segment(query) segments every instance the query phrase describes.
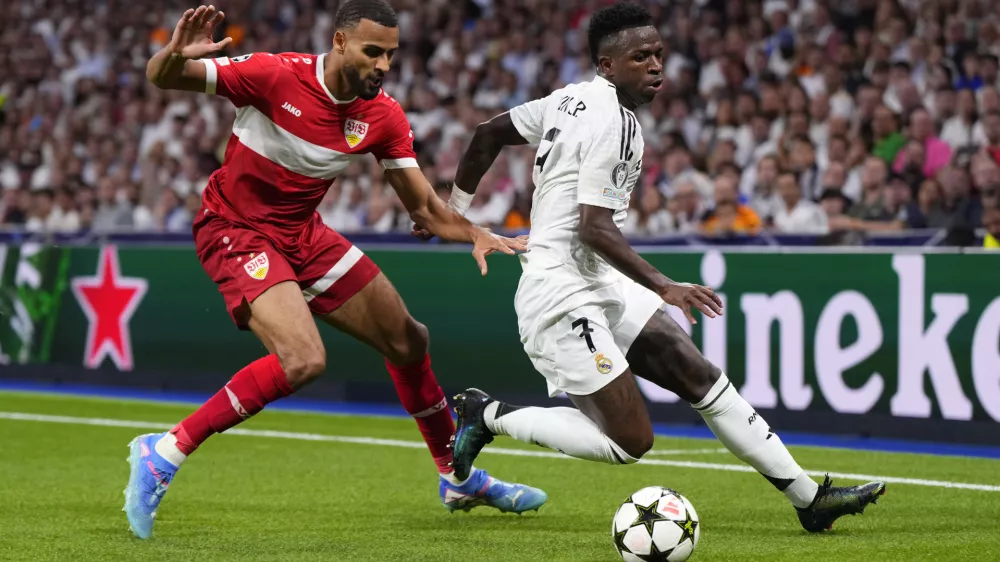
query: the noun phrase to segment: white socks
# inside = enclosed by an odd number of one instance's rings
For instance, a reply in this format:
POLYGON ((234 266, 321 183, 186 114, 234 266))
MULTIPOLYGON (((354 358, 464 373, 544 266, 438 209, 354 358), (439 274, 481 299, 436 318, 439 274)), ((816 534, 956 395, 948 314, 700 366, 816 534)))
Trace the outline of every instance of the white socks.
POLYGON ((475 467, 472 467, 469 473, 471 475, 465 480, 459 480, 455 475, 454 471, 447 473, 443 473, 439 475, 453 485, 457 486, 461 486, 466 483, 470 479, 472 474, 476 471, 475 467))
POLYGON ((795 507, 804 508, 811 504, 818 489, 817 483, 807 476, 792 457, 777 435, 773 433, 768 425, 742 397, 723 374, 703 400, 691 405, 698 411, 721 442, 736 456, 757 470, 788 498, 795 507))
POLYGON ((154 446, 155 452, 177 468, 186 460, 187 456, 179 450, 176 445, 177 441, 176 437, 173 433, 167 432, 154 446))
POLYGON ((584 414, 575 408, 563 407, 544 408, 536 407, 517 407, 494 401, 486 406, 484 413, 484 420, 488 429, 499 435, 507 435, 523 442, 543 446, 576 458, 613 464, 631 464, 639 461, 626 453, 600 430, 598 426, 584 414))

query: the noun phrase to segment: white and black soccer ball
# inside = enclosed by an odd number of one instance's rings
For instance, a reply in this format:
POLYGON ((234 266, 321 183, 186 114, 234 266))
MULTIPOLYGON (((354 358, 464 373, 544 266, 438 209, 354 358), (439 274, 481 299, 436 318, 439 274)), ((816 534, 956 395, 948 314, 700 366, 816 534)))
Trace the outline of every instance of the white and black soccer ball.
POLYGON ((698 516, 691 502, 674 490, 657 486, 652 486, 638 490, 622 503, 613 519, 611 532, 614 545, 620 556, 627 562, 658 562, 663 561, 678 562, 688 560, 698 543, 700 533, 698 516))

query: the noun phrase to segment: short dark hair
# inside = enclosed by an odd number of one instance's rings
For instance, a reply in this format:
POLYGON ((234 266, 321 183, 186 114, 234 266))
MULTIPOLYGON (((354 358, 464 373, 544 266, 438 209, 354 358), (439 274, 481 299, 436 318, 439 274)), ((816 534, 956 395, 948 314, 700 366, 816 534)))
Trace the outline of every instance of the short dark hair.
POLYGON ((602 42, 622 31, 629 29, 654 25, 652 16, 645 7, 627 2, 620 2, 604 8, 594 13, 590 20, 588 31, 588 42, 592 62, 597 66, 598 60, 598 53, 602 42))
POLYGON ((779 169, 779 171, 775 178, 777 180, 783 177, 788 176, 792 177, 795 183, 799 183, 800 179, 798 173, 792 170, 788 169, 779 169))
POLYGON ((398 27, 398 21, 397 14, 387 0, 346 0, 337 10, 334 20, 334 30, 350 29, 356 27, 362 19, 367 19, 385 27, 398 27))

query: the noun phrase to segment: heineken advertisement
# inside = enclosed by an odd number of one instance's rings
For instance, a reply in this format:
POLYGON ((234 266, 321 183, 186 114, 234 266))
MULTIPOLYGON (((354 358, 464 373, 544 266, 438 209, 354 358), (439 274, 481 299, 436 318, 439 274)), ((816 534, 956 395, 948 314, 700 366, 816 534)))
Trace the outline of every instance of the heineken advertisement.
MULTIPOLYGON (((710 359, 724 369, 750 403, 763 410, 807 413, 811 416, 872 415, 892 419, 933 419, 943 426, 992 424, 1000 420, 1000 254, 842 253, 730 253, 711 250, 704 254, 649 252, 645 257, 673 278, 713 286, 724 301, 726 315, 690 326, 676 310, 671 313, 710 359)), ((266 351, 252 335, 235 329, 217 292, 189 247, 117 247, 65 248, 26 245, 0 247, 0 379, 18 363, 90 373, 103 384, 143 385, 145 381, 209 379, 211 387, 266 351)), ((415 246, 411 249, 367 251, 400 290, 412 314, 430 328, 435 371, 446 390, 475 385, 499 394, 544 397, 545 384, 522 352, 512 303, 521 267, 514 258, 491 257, 489 275, 481 278, 472 258, 464 251, 448 251, 439 246, 415 246)), ((328 348, 328 380, 362 384, 385 382, 383 360, 363 345, 324 326, 320 328, 328 348)), ((673 394, 644 383, 642 389, 653 403, 677 402, 673 394)))

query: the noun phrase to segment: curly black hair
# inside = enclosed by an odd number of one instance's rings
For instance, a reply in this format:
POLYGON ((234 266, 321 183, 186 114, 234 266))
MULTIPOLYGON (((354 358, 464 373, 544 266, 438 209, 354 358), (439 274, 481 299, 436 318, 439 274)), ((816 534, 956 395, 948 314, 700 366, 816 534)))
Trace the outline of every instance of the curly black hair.
POLYGON ((654 25, 653 18, 645 7, 628 2, 620 2, 602 9, 594 13, 590 20, 588 32, 588 42, 592 62, 596 65, 598 64, 598 55, 601 43, 624 30, 654 25))
POLYGON ((337 10, 334 20, 334 30, 350 29, 356 27, 362 19, 367 19, 385 27, 398 27, 398 21, 397 14, 387 0, 346 0, 337 10))

